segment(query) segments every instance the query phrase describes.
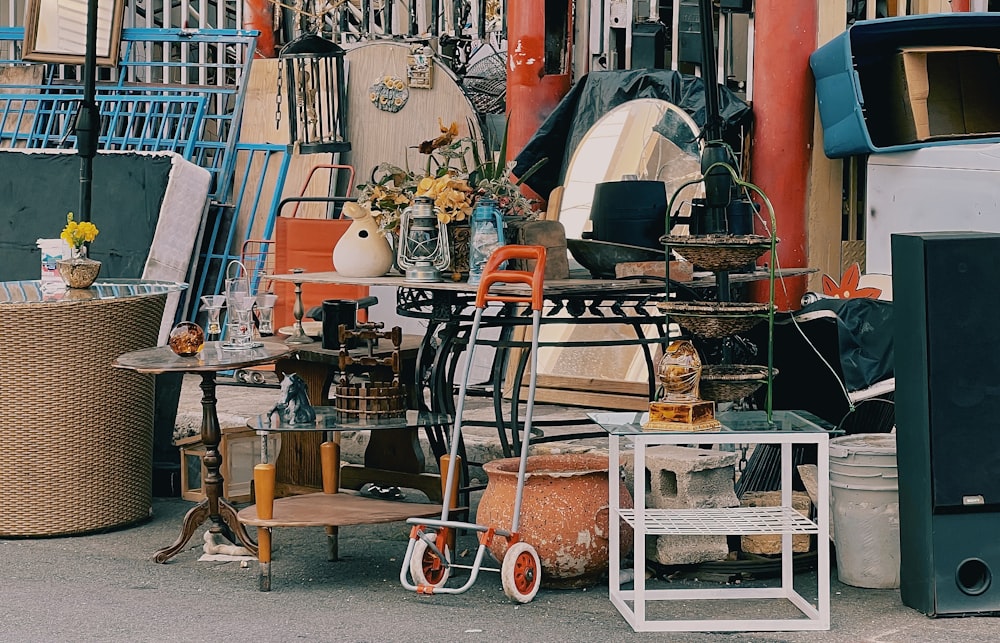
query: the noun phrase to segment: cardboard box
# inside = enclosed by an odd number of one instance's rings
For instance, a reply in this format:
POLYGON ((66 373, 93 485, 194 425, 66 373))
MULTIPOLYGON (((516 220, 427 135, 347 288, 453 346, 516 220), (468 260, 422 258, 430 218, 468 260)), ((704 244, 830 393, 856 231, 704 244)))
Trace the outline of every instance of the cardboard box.
MULTIPOLYGON (((901 151, 931 146, 966 144, 971 134, 955 136, 931 136, 926 140, 917 140, 915 126, 911 135, 900 133, 900 115, 904 108, 900 93, 893 88, 903 80, 901 52, 932 48, 946 43, 956 50, 975 50, 979 48, 1000 48, 1000 13, 958 13, 914 15, 858 21, 812 53, 809 62, 815 79, 819 113, 823 131, 823 150, 829 158, 843 158, 851 155, 901 151)), ((977 99, 976 91, 988 94, 996 85, 980 77, 977 85, 966 85, 973 106, 988 108, 995 117, 997 105, 977 99)), ((996 132, 996 127, 976 123, 975 110, 965 106, 962 113, 972 117, 964 129, 970 132, 996 132)), ((948 62, 946 57, 933 61, 928 74, 929 104, 938 103, 934 90, 946 88, 933 82, 938 77, 933 62, 948 62)), ((979 133, 982 142, 998 142, 1000 136, 979 133)), ((970 71, 969 76, 975 79, 981 71, 970 71)), ((932 121, 928 114, 929 128, 932 121)))
POLYGON ((893 120, 897 127, 895 137, 897 143, 943 139, 978 137, 1000 133, 1000 102, 993 96, 1000 84, 1000 49, 977 47, 905 47, 898 52, 893 81, 893 95, 898 96, 898 111, 893 120))

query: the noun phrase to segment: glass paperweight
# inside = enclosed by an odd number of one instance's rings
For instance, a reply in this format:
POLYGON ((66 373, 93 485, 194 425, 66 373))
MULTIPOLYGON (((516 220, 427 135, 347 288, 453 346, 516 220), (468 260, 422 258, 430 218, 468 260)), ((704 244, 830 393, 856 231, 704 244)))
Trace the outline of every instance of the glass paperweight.
POLYGON ((205 340, 205 335, 203 330, 198 324, 191 322, 185 321, 176 324, 169 334, 168 343, 172 351, 178 355, 184 357, 193 356, 202 350, 205 340))
POLYGON ((698 353, 693 344, 687 340, 677 340, 670 343, 658 364, 657 371, 658 378, 664 392, 664 400, 674 402, 687 402, 699 400, 699 384, 702 366, 698 353))

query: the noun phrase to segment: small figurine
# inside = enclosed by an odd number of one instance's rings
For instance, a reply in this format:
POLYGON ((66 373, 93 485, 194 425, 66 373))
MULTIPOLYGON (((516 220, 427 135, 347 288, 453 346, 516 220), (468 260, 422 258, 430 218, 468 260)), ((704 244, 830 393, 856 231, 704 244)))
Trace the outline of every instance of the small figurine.
POLYGON ((299 375, 293 373, 285 376, 280 384, 281 398, 272 409, 270 413, 277 413, 283 424, 309 424, 314 422, 316 418, 315 410, 309 402, 306 383, 299 375))

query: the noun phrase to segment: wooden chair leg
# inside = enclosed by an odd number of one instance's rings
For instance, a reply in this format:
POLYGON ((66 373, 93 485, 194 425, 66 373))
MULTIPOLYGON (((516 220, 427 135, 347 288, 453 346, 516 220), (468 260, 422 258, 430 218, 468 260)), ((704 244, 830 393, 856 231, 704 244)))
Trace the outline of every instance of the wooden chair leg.
POLYGON ((339 527, 333 526, 327 526, 326 528, 328 551, 328 561, 334 562, 339 561, 339 527))
POLYGON ((271 528, 267 527, 259 527, 257 531, 258 543, 259 579, 259 591, 268 592, 271 588, 271 528))

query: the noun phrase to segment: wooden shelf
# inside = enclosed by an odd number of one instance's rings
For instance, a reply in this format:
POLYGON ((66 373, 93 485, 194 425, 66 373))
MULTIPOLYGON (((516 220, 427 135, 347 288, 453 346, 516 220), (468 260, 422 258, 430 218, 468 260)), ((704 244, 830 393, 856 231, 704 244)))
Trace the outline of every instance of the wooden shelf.
POLYGON ((421 517, 439 515, 442 509, 441 505, 400 501, 383 500, 359 495, 355 493, 343 491, 335 494, 315 493, 278 499, 274 501, 273 518, 268 520, 258 518, 256 505, 252 505, 241 510, 238 514, 239 521, 246 525, 258 527, 311 527, 344 526, 403 521, 411 517, 421 517))

